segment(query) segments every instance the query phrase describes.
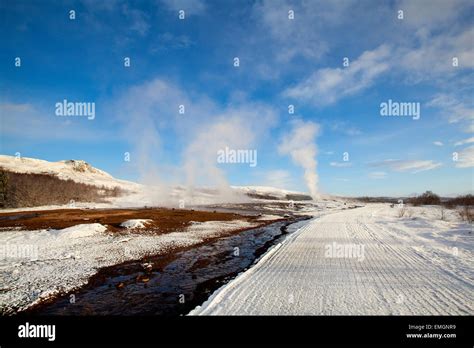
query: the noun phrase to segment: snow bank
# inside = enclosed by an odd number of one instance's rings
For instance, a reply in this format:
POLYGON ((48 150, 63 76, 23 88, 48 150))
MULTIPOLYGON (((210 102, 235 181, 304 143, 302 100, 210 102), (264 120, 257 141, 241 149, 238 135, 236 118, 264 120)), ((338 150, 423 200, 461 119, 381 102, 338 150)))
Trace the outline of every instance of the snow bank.
POLYGON ((59 230, 49 230, 49 232, 53 234, 58 238, 80 238, 92 236, 106 231, 107 227, 101 224, 97 223, 91 224, 81 224, 77 225, 67 228, 59 230))
POLYGON ((154 220, 148 219, 132 219, 121 223, 120 226, 129 229, 136 229, 145 228, 147 224, 151 223, 154 220))

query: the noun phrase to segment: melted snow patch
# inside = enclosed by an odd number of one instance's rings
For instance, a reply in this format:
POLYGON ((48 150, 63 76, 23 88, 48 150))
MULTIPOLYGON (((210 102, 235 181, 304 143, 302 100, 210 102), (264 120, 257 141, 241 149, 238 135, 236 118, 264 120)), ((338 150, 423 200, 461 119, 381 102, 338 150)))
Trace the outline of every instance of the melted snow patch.
POLYGON ((148 219, 130 219, 132 220, 128 220, 121 223, 120 226, 129 229, 134 229, 145 228, 147 224, 151 223, 154 220, 148 219))
POLYGON ((267 214, 269 215, 264 215, 258 218, 259 221, 269 221, 274 220, 281 219, 281 216, 273 215, 267 214))
POLYGON ((203 235, 210 236, 217 235, 221 232, 255 227, 259 224, 250 222, 243 220, 237 220, 225 221, 214 221, 198 222, 192 221, 190 225, 186 230, 190 235, 194 237, 203 235))

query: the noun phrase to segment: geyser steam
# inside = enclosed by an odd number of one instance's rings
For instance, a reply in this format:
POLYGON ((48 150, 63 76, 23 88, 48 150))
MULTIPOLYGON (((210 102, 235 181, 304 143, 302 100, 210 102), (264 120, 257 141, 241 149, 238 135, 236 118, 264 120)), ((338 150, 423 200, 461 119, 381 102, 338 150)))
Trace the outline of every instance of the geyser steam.
POLYGON ((305 122, 301 121, 295 121, 292 126, 290 133, 284 136, 278 148, 279 153, 285 155, 290 155, 294 163, 300 166, 304 169, 304 178, 310 194, 313 199, 319 198, 318 187, 317 162, 316 158, 317 154, 317 146, 315 140, 319 134, 320 126, 312 121, 305 122))

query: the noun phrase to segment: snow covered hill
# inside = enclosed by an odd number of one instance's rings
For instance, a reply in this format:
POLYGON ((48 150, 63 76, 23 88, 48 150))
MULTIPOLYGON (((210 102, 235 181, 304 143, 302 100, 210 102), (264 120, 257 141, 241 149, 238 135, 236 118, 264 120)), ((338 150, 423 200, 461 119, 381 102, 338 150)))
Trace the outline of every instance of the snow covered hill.
POLYGON ((104 171, 93 167, 85 161, 79 160, 68 160, 56 162, 51 162, 43 160, 31 158, 0 155, 0 168, 12 172, 26 174, 45 174, 54 176, 60 179, 66 180, 70 179, 76 182, 101 187, 113 188, 117 186, 124 189, 136 189, 138 184, 128 181, 116 179, 104 171))

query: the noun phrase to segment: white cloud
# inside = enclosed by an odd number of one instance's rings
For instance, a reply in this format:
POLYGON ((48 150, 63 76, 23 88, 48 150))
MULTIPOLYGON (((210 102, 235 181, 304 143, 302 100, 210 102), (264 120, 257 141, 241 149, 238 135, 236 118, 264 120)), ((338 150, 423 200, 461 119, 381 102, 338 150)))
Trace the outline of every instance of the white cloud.
POLYGON ((440 141, 434 141, 433 144, 437 146, 443 146, 444 144, 440 141))
POLYGON ((420 172, 434 169, 439 167, 443 164, 430 160, 399 160, 389 159, 383 161, 370 163, 370 166, 375 167, 386 167, 399 172, 406 172, 408 171, 412 173, 416 173, 420 172))
POLYGON ((408 25, 416 29, 421 29, 430 30, 450 25, 458 16, 468 10, 472 2, 468 0, 453 0, 449 1, 443 0, 400 0, 397 4, 397 10, 400 9, 404 11, 404 18, 403 23, 408 25))
MULTIPOLYGON (((460 72, 474 68, 474 47, 472 43, 474 28, 465 23, 464 15, 472 10, 472 2, 466 1, 452 2, 441 0, 434 5, 421 1, 400 2, 395 10, 386 5, 382 5, 376 10, 385 15, 396 14, 396 9, 404 9, 406 18, 391 29, 391 23, 380 30, 387 30, 394 44, 390 46, 384 44, 371 50, 367 50, 356 59, 351 59, 350 67, 322 68, 312 72, 298 83, 282 92, 284 96, 308 102, 317 105, 326 105, 334 103, 343 98, 355 94, 372 86, 379 77, 393 71, 397 73, 397 79, 409 84, 418 83, 426 80, 439 86, 449 86, 452 77, 458 77, 460 72), (455 68, 452 63, 453 57, 458 57, 459 65, 455 68), (444 30, 439 30, 443 26, 444 30)), ((473 114, 469 109, 460 105, 451 107, 450 121, 456 122, 473 114)), ((340 14, 353 13, 357 16, 361 8, 349 1, 340 14)), ((276 30, 285 40, 293 43, 284 33, 288 35, 290 23, 285 23, 276 30)), ((339 21, 348 22, 348 18, 344 16, 339 21)), ((280 12, 291 7, 281 6, 280 12)))
POLYGON ((467 101, 461 100, 456 96, 451 95, 443 93, 441 93, 434 96, 430 101, 425 104, 429 107, 437 108, 442 115, 447 119, 449 123, 468 123, 467 128, 464 129, 465 131, 474 130, 472 121, 474 120, 474 109, 472 106, 472 101, 466 100, 467 101))
POLYGON ((276 61, 282 63, 287 63, 297 57, 301 57, 315 61, 328 51, 328 45, 324 33, 320 30, 319 26, 323 23, 329 24, 331 20, 331 15, 343 14, 350 3, 349 1, 341 2, 330 2, 320 3, 312 1, 306 2, 292 2, 284 0, 264 0, 255 3, 253 10, 253 17, 263 26, 262 31, 268 32, 273 41, 278 48, 275 52, 276 61), (288 10, 294 11, 294 21, 288 18, 288 10))
POLYGON ((470 137, 470 138, 462 140, 463 141, 459 141, 454 144, 455 146, 459 146, 467 144, 472 143, 474 142, 474 137, 470 137))
POLYGON ((458 152, 458 159, 456 162, 455 166, 458 168, 467 168, 474 167, 474 146, 470 146, 458 152))
POLYGON ((144 12, 138 9, 130 8, 128 4, 126 3, 122 5, 122 10, 123 14, 127 17, 131 24, 130 23, 129 29, 136 32, 140 35, 143 36, 147 34, 150 28, 149 20, 148 15, 144 12))
POLYGON ((387 62, 390 56, 390 48, 386 45, 382 45, 371 51, 366 51, 355 60, 350 63, 349 67, 345 68, 329 68, 319 69, 306 79, 295 86, 286 89, 283 93, 285 96, 310 102, 316 105, 322 105, 331 104, 344 97, 355 94, 371 86, 380 75, 389 69, 389 65, 387 62))
POLYGON ((463 31, 454 33, 450 32, 436 35, 429 35, 425 38, 420 38, 420 43, 416 45, 412 44, 398 49, 395 53, 398 61, 397 65, 401 66, 408 74, 409 80, 416 82, 424 80, 429 80, 440 79, 439 83, 442 84, 450 75, 454 75, 461 70, 474 68, 474 47, 472 44, 472 40, 474 33, 474 29, 470 28, 463 31), (458 67, 453 67, 453 57, 458 57, 458 67))

